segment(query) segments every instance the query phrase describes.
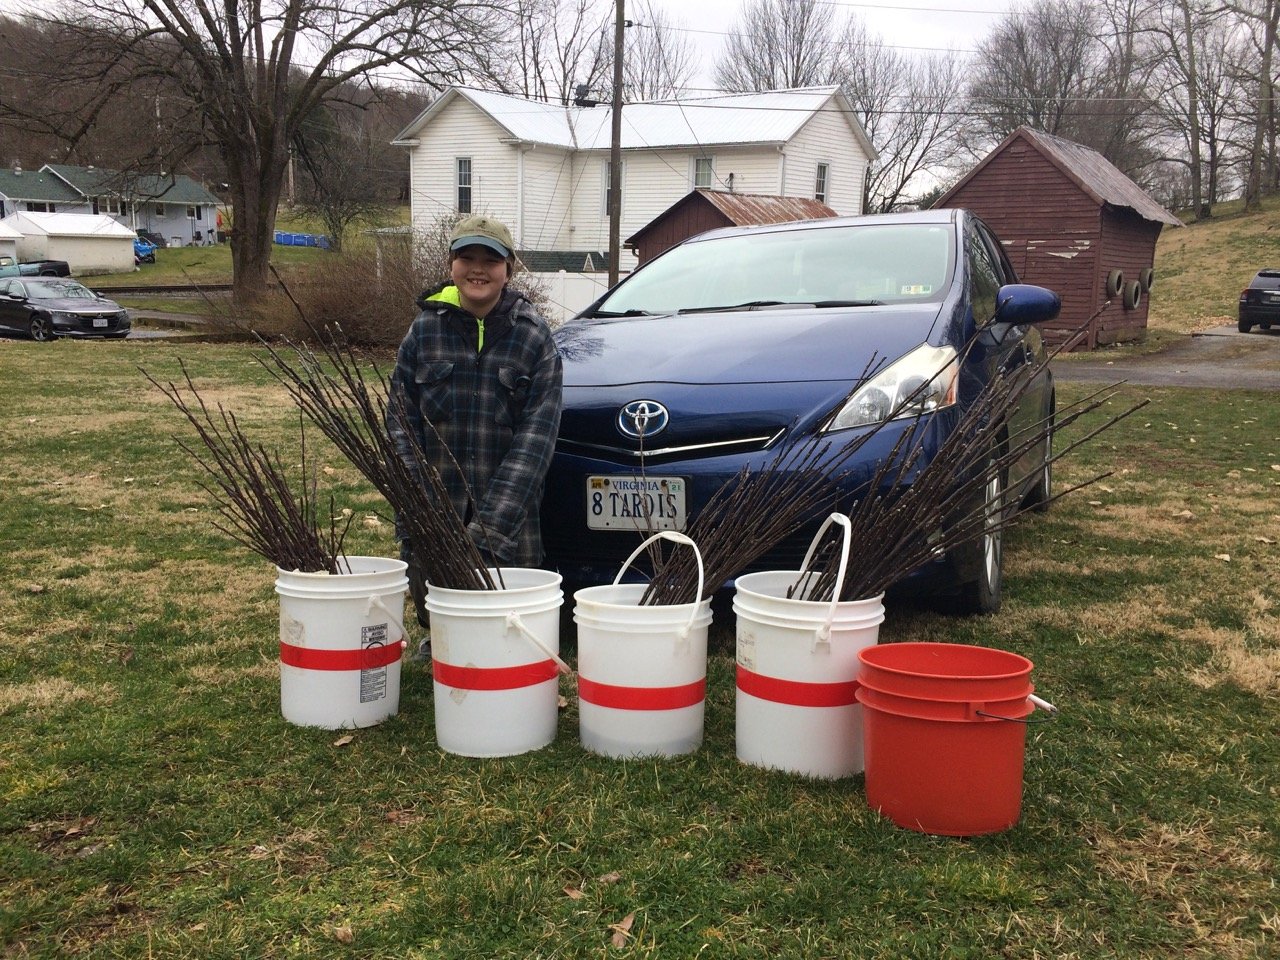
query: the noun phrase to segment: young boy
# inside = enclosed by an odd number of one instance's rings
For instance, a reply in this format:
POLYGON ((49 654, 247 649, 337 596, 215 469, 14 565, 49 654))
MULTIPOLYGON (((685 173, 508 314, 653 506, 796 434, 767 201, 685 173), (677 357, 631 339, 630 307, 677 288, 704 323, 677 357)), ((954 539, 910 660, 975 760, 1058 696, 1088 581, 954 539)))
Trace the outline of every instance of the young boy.
MULTIPOLYGON (((547 324, 524 296, 506 287, 515 267, 514 245, 507 226, 482 214, 460 220, 450 235, 451 283, 416 301, 421 310, 400 346, 390 388, 406 410, 405 422, 390 416, 388 426, 400 455, 413 470, 418 466, 406 429, 442 477, 454 506, 486 561, 501 566, 534 566, 543 558, 539 505, 558 430, 562 406, 562 364, 547 324), (475 502, 466 497, 469 485, 475 502)), ((424 620, 421 575, 409 572, 419 619, 424 620)), ((402 539, 402 557, 408 558, 407 545, 402 539)))

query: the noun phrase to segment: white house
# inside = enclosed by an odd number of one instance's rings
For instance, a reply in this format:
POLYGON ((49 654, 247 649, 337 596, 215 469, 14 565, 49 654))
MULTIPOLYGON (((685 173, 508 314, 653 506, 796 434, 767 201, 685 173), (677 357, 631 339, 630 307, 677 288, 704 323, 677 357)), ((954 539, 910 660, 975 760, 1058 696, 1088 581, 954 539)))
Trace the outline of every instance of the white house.
POLYGON ((200 245, 214 242, 218 228, 218 198, 199 183, 182 174, 137 174, 96 167, 65 164, 47 164, 33 173, 15 165, 12 169, 0 169, 0 217, 14 212, 93 214, 107 215, 132 231, 146 229, 163 237, 170 246, 200 245))
MULTIPOLYGON (((409 149, 412 224, 424 233, 437 221, 470 212, 490 214, 508 223, 525 262, 550 253, 570 262, 605 265, 601 253, 609 248, 607 198, 611 129, 611 108, 565 106, 458 86, 450 88, 392 141, 409 149)), ((843 215, 861 213, 866 169, 877 155, 844 95, 836 85, 684 100, 628 103, 622 107, 622 239, 631 235, 694 188, 818 199, 843 215)), ((603 290, 604 276, 586 273, 591 291, 603 290)), ((565 294, 576 301, 565 309, 584 307, 593 297, 565 294)), ((620 259, 624 271, 634 266, 635 257, 624 249, 620 259)))
POLYGON ((133 246, 134 232, 108 216, 96 214, 56 213, 32 213, 20 211, 9 215, 0 223, 16 230, 22 236, 16 243, 19 260, 55 259, 67 261, 73 274, 125 272, 134 270, 133 246))

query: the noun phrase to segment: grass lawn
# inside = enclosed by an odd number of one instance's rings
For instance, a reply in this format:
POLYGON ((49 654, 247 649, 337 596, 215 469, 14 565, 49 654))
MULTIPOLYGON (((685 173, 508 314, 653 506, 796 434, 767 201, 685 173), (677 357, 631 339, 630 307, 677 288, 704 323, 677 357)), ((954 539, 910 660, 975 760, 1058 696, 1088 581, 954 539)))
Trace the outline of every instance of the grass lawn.
MULTIPOLYGON (((995 646, 1031 657, 1038 691, 1062 708, 1059 721, 1028 728, 1023 818, 1011 831, 969 840, 925 836, 897 828, 866 807, 862 778, 820 783, 742 765, 734 758, 732 624, 715 624, 704 748, 683 759, 612 761, 579 748, 574 684, 566 679, 557 741, 537 753, 499 760, 467 760, 436 749, 429 674, 406 664, 399 717, 349 735, 292 727, 279 717, 275 572, 213 530, 208 500, 171 438, 186 426, 136 368, 171 379, 185 357, 208 400, 224 402, 267 443, 292 450, 298 425, 291 406, 244 346, 0 341, 6 575, 0 585, 0 956, 124 958, 819 957, 930 958, 1265 958, 1280 952, 1280 610, 1275 577, 1280 548, 1280 411, 1273 395, 1155 389, 1149 407, 1060 464, 1059 484, 1110 468, 1114 475, 1015 530, 1008 545, 1005 612, 993 618, 957 619, 891 605, 880 639, 950 641, 995 646)), ((391 555, 395 544, 378 499, 353 470, 309 435, 337 504, 358 512, 350 552, 391 555)))

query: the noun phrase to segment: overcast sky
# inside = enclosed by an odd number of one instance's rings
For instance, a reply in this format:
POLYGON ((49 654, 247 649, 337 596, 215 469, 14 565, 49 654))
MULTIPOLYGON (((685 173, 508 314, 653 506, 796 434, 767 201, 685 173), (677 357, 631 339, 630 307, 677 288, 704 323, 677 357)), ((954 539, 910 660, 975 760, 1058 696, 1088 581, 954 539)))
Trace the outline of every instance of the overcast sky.
MULTIPOLYGON (((862 3, 844 0, 829 0, 838 23, 850 12, 863 18, 872 34, 879 34, 886 43, 907 52, 971 50, 1001 16, 1019 5, 1017 0, 884 0, 862 3)), ((712 67, 720 54, 725 37, 738 21, 742 0, 653 0, 654 7, 664 10, 672 22, 681 22, 688 32, 684 34, 695 44, 702 68, 694 86, 709 87, 712 67)), ((631 5, 638 8, 638 0, 630 0, 631 5)))

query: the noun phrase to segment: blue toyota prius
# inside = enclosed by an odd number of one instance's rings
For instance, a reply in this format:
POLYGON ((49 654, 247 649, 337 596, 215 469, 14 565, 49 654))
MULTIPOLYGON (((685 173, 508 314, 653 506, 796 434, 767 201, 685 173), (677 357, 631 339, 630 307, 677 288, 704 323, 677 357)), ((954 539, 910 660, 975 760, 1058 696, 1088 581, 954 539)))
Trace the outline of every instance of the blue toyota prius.
MULTIPOLYGON (((981 220, 965 210, 944 209, 714 230, 686 240, 644 265, 555 333, 565 368, 565 410, 542 509, 547 561, 572 586, 610 582, 648 528, 683 530, 718 487, 747 467, 762 469, 796 442, 823 430, 837 447, 855 431, 875 431, 840 475, 849 491, 864 483, 910 422, 927 418, 926 444, 939 445, 968 405, 994 376, 1030 377, 1009 423, 1011 433, 1053 418, 1054 388, 1037 324, 1056 317, 1058 296, 1041 288, 1020 284, 999 240, 981 220)), ((959 609, 985 613, 999 608, 1002 588, 1001 532, 999 528, 930 560, 901 585, 945 596, 959 609)), ((982 495, 1001 504, 1049 501, 1053 431, 1040 429, 1045 437, 1008 465, 982 495)), ((751 569, 796 569, 821 516, 753 565, 751 569)))

